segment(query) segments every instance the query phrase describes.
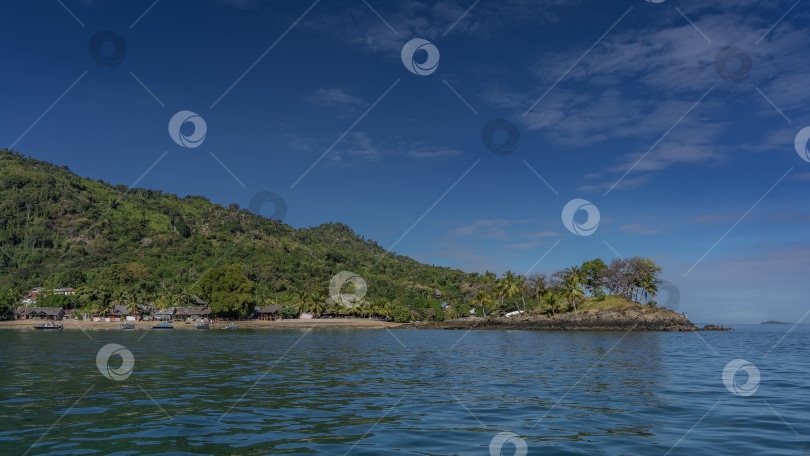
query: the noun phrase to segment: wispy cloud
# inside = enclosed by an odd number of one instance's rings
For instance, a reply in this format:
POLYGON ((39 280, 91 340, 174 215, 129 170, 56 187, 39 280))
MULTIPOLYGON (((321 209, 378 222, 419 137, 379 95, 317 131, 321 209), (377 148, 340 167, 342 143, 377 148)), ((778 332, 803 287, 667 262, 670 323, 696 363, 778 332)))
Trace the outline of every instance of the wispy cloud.
MULTIPOLYGON (((728 224, 733 223, 740 219, 745 214, 741 213, 726 213, 724 214, 706 214, 695 217, 688 218, 686 222, 700 224, 728 224)), ((749 219, 753 219, 757 216, 749 214, 746 218, 749 219)))
POLYGON ((453 25, 450 36, 455 35, 486 38, 500 30, 526 24, 542 25, 559 21, 559 10, 575 7, 590 0, 550 0, 539 3, 527 0, 507 0, 492 3, 481 2, 469 11, 475 0, 462 1, 442 1, 431 3, 421 1, 391 2, 370 1, 374 8, 396 32, 396 34, 368 8, 360 3, 348 5, 337 13, 326 13, 310 19, 303 24, 314 31, 336 35, 350 45, 374 52, 388 53, 394 58, 398 57, 403 44, 412 37, 420 37, 434 41, 442 39, 445 32, 453 25))
POLYGON ((786 149, 796 131, 786 129, 758 144, 747 141, 738 144, 726 134, 735 126, 733 118, 741 109, 764 119, 779 119, 782 115, 757 93, 757 86, 780 108, 788 111, 810 103, 810 92, 804 86, 810 63, 803 44, 810 40, 810 30, 783 23, 758 44, 759 40, 793 1, 778 1, 764 6, 763 2, 748 1, 727 5, 692 2, 681 5, 710 42, 680 15, 662 10, 645 28, 624 29, 620 27, 584 58, 536 108, 524 116, 520 115, 582 55, 588 43, 559 52, 551 51, 539 56, 533 70, 536 85, 529 90, 495 81, 483 93, 483 99, 491 107, 511 110, 526 129, 543 133, 546 137, 564 146, 599 148, 609 144, 626 152, 613 157, 614 162, 588 178, 591 182, 577 188, 582 191, 607 189, 649 150, 632 172, 617 188, 635 188, 647 182, 646 174, 678 166, 715 166, 725 164, 732 151, 786 149), (736 85, 723 80, 715 70, 715 58, 720 50, 731 43, 751 54, 754 66, 748 82, 736 85), (656 147, 651 147, 689 108, 702 93, 715 85, 718 89, 691 111, 656 147), (763 17, 763 7, 775 17, 763 17), (757 7, 756 15, 748 9, 757 7))
POLYGON ((367 107, 369 103, 361 97, 352 94, 348 89, 342 88, 320 88, 309 96, 308 100, 316 105, 324 107, 367 107))
POLYGON ((629 223, 631 224, 626 224, 619 227, 619 230, 627 234, 652 235, 660 233, 666 229, 666 227, 662 225, 655 226, 647 225, 640 223, 629 223))
MULTIPOLYGON (((387 158, 402 157, 417 161, 426 161, 449 160, 462 156, 464 152, 460 149, 435 145, 420 141, 407 141, 399 138, 385 139, 374 138, 366 132, 358 130, 348 133, 341 143, 327 156, 328 164, 344 166, 357 166, 370 163, 375 163, 387 158)), ((321 139, 288 133, 285 138, 289 147, 294 150, 311 154, 322 153, 328 146, 328 139, 321 139)))

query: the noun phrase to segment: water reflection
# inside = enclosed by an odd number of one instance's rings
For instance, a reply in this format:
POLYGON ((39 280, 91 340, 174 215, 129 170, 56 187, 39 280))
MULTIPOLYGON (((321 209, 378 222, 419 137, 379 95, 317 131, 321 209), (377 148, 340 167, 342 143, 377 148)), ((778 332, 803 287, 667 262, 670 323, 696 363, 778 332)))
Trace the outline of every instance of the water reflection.
MULTIPOLYGON (((23 454, 36 442, 29 454, 152 454, 178 452, 186 454, 436 454, 488 454, 488 447, 497 433, 512 433, 527 442, 528 454, 664 454, 708 411, 712 411, 671 454, 733 454, 738 450, 775 454, 800 451, 804 442, 769 409, 771 405, 800 435, 809 425, 803 406, 810 398, 806 363, 790 349, 775 350, 759 364, 764 378, 757 396, 748 401, 728 394, 718 377, 725 362, 739 356, 740 345, 764 354, 774 334, 749 332, 706 335, 716 346, 714 355, 695 334, 643 333, 590 333, 495 331, 349 331, 277 332, 155 332, 144 336, 130 332, 97 332, 91 341, 84 333, 66 330, 58 334, 33 334, 16 331, 0 332, 5 354, 0 359, 0 454, 23 454), (133 352, 136 366, 130 378, 117 382, 102 377, 95 365, 95 353, 107 343, 119 343, 133 352), (733 433, 737 441, 722 438, 733 433)), ((785 347, 807 350, 809 332, 799 330, 785 347)))

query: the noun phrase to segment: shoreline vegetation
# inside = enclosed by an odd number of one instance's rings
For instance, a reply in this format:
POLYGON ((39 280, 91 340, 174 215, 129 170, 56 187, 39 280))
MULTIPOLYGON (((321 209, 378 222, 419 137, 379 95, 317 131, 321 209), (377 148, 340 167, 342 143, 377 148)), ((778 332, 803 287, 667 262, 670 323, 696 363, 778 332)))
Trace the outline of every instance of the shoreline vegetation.
MULTIPOLYGON (((522 315, 514 317, 472 317, 439 321, 424 321, 404 323, 356 318, 313 319, 309 320, 293 319, 271 321, 257 320, 237 321, 238 329, 243 330, 327 329, 416 329, 439 330, 521 330, 544 331, 661 331, 668 332, 699 331, 726 331, 732 328, 710 325, 700 328, 681 315, 668 309, 646 307, 638 305, 629 305, 625 307, 584 310, 550 317, 539 315, 522 315)), ((112 322, 70 319, 62 321, 65 330, 84 330, 97 331, 120 330, 122 322, 112 322)), ((42 320, 14 320, 0 322, 0 329, 32 329, 35 325, 42 324, 42 320)), ((151 321, 126 322, 135 325, 135 330, 150 330, 155 323, 151 321)), ((176 330, 195 330, 195 324, 181 322, 173 325, 176 330)), ((224 329, 231 322, 220 322, 210 325, 211 330, 224 329)))
POLYGON ((142 317, 168 311, 181 328, 188 309, 210 318, 239 321, 240 326, 261 327, 350 325, 363 320, 362 326, 413 323, 410 327, 524 327, 528 329, 631 328, 636 317, 662 320, 648 327, 694 330, 686 315, 677 320, 675 311, 663 309, 655 312, 660 284, 670 297, 672 287, 661 281, 662 268, 651 257, 615 258, 606 263, 600 257, 549 274, 475 273, 424 264, 386 250, 338 222, 300 229, 259 215, 261 204, 248 210, 233 204, 225 207, 198 196, 179 197, 156 190, 126 187, 80 177, 66 169, 4 149, 0 151, 0 294, 0 319, 18 319, 0 323, 5 328, 34 316, 66 315, 65 328, 97 318, 142 317), (256 315, 274 322, 254 322, 256 315))

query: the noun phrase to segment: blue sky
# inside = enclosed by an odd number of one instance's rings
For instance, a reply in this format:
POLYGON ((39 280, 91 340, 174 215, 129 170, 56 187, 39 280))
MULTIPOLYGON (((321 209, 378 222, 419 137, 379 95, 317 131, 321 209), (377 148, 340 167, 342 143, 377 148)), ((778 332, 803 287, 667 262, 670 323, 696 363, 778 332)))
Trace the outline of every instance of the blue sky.
MULTIPOLYGON (((657 259, 682 296, 679 308, 698 321, 741 323, 775 319, 797 321, 810 309, 804 283, 810 260, 808 187, 810 164, 795 151, 794 138, 809 122, 810 6, 794 0, 715 2, 677 1, 528 0, 439 2, 202 0, 193 2, 57 0, 38 2, 11 1, 0 4, 7 40, 0 53, 5 68, 0 77, 5 108, 0 115, 0 145, 71 168, 80 175, 184 195, 197 194, 223 204, 235 202, 246 208, 257 192, 274 191, 287 202, 285 221, 299 228, 336 220, 398 252, 428 263, 476 271, 549 272, 596 257, 646 255, 657 259), (168 133, 169 118, 185 109, 203 118, 208 132, 198 148, 176 145, 168 133), (572 199, 585 199, 599 209, 599 226, 593 234, 581 237, 566 229, 560 214, 572 199), (438 68, 428 75, 413 74, 402 64, 402 47, 415 37, 431 42, 440 53, 438 68), (511 154, 492 154, 482 142, 482 128, 493 119, 505 119, 520 133, 517 149, 511 154), (104 64, 116 46, 108 39, 92 59, 88 42, 100 31, 110 31, 127 45, 122 61, 104 64)), ((493 140, 502 144, 508 134, 498 129, 493 140)), ((578 211, 574 222, 584 224, 585 211, 578 211)), ((274 207, 267 203, 261 212, 271 216, 274 207)), ((413 57, 418 64, 426 57, 422 50, 413 57)))

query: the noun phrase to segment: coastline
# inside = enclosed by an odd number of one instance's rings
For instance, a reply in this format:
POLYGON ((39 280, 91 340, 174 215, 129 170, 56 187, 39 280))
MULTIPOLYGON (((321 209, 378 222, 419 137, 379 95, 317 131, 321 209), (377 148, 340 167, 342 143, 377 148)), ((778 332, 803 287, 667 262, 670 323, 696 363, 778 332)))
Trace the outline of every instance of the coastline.
POLYGON ((542 315, 526 314, 508 318, 504 317, 488 318, 470 318, 437 322, 417 322, 404 324, 401 328, 463 330, 522 330, 545 331, 667 331, 671 332, 694 331, 726 331, 732 329, 720 326, 708 325, 701 328, 693 324, 689 319, 674 311, 664 308, 654 308, 638 305, 632 305, 623 307, 585 310, 576 312, 560 314, 550 317, 542 315))
MULTIPOLYGON (((239 329, 266 329, 270 330, 277 329, 341 328, 362 329, 373 329, 396 328, 403 324, 376 320, 354 319, 318 319, 308 320, 290 319, 271 321, 254 320, 236 321, 239 329)), ((122 322, 111 322, 83 320, 61 320, 65 330, 85 330, 100 331, 113 330, 122 331, 121 326, 122 322)), ((36 325, 44 324, 45 320, 32 320, 23 320, 0 321, 0 329, 14 329, 31 330, 36 325)), ((142 321, 140 322, 125 322, 130 324, 135 323, 135 331, 150 330, 152 326, 161 323, 154 321, 142 321)), ((175 330, 196 330, 195 323, 175 322, 173 326, 175 330)), ((223 321, 210 325, 210 330, 219 330, 226 327, 231 321, 223 321)))
MULTIPOLYGON (((725 331, 732 329, 720 326, 707 325, 702 328, 695 325, 687 318, 669 309, 663 308, 651 308, 639 305, 632 305, 623 307, 585 310, 551 316, 528 314, 511 317, 497 317, 491 318, 471 317, 453 320, 400 323, 362 319, 313 319, 309 320, 291 319, 271 321, 255 320, 236 321, 239 329, 261 330, 322 328, 327 329, 427 329, 450 330, 521 330, 544 331, 668 331, 672 332, 693 331, 725 331)), ((121 322, 112 322, 81 320, 62 320, 64 330, 121 330, 121 322)), ((15 320, 0 322, 0 329, 31 329, 36 325, 43 324, 45 320, 15 320)), ((175 330, 196 330, 194 323, 175 322, 173 326, 175 330)), ((136 330, 150 330, 152 326, 160 323, 152 321, 135 322, 136 330)), ((210 330, 219 330, 229 325, 229 320, 210 325, 210 330)))

